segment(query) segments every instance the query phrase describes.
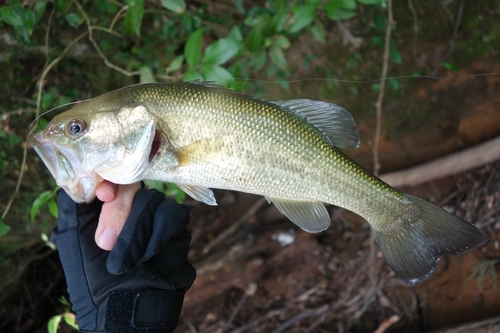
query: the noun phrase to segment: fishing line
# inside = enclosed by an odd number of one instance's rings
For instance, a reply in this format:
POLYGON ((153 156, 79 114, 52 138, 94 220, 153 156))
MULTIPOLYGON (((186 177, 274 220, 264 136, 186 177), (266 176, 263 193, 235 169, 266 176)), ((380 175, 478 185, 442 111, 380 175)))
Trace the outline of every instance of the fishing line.
POLYGON ((49 110, 44 112, 35 118, 31 123, 29 127, 29 132, 30 134, 34 134, 32 130, 33 129, 33 125, 38 122, 39 119, 43 116, 58 109, 69 106, 85 102, 91 99, 84 99, 86 100, 82 100, 71 102, 57 106, 49 110))
POLYGON ((392 80, 409 79, 425 79, 444 80, 448 80, 455 81, 474 78, 478 77, 495 76, 500 76, 500 73, 494 72, 489 73, 485 73, 473 74, 462 77, 443 77, 427 75, 412 75, 400 76, 388 77, 384 79, 362 80, 351 80, 331 78, 321 78, 323 77, 301 79, 287 80, 265 80, 246 78, 235 78, 231 80, 229 79, 226 81, 246 81, 267 83, 276 84, 285 83, 283 82, 291 83, 295 83, 315 81, 330 81, 342 83, 363 84, 369 84, 378 83, 384 81, 392 80))
MULTIPOLYGON (((496 76, 500 76, 500 73, 496 72, 492 72, 488 73, 483 73, 473 74, 462 77, 443 77, 427 75, 417 75, 395 76, 383 79, 363 80, 353 80, 319 77, 315 78, 311 78, 288 80, 267 80, 247 78, 236 78, 225 80, 226 82, 237 81, 243 82, 242 81, 273 84, 288 83, 313 82, 313 81, 334 82, 354 84, 371 84, 391 80, 414 79, 444 80, 456 81, 480 77, 496 76)), ((87 99, 71 102, 55 107, 41 114, 32 121, 29 128, 30 134, 33 134, 33 125, 43 116, 58 109, 77 104, 90 100, 91 99, 87 99)))

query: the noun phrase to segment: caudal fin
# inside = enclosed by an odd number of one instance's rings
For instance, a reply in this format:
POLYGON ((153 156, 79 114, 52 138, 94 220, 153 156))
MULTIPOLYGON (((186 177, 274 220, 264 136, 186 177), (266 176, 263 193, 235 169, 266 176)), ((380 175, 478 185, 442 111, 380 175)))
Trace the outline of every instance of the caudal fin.
POLYGON ((411 195, 405 194, 410 202, 408 206, 410 210, 400 222, 402 227, 387 233, 374 229, 375 238, 389 265, 395 273, 409 285, 413 285, 427 278, 434 272, 436 263, 441 255, 459 255, 473 250, 487 241, 485 234, 472 224, 457 217, 438 207, 411 195))

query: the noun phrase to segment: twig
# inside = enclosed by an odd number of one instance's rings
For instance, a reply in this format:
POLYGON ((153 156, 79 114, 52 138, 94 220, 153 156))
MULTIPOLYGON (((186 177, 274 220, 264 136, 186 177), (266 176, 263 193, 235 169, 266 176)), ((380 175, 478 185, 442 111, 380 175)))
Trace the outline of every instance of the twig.
POLYGON ((400 317, 396 315, 394 315, 387 319, 382 322, 374 333, 383 333, 388 329, 394 324, 398 322, 400 319, 400 317))
POLYGON ((23 144, 23 160, 22 160, 20 173, 17 181, 14 193, 13 193, 8 202, 6 206, 2 215, 3 220, 6 216, 19 190, 21 182, 23 176, 26 163, 27 149, 28 142, 26 140, 23 144))
POLYGON ((266 198, 262 198, 256 202, 246 213, 229 228, 220 234, 204 247, 201 254, 206 254, 213 248, 220 243, 229 236, 243 223, 247 221, 250 217, 254 215, 259 208, 264 204, 266 198))
MULTIPOLYGON (((441 59, 440 58, 441 62, 440 64, 436 64, 435 68, 432 74, 432 75, 436 75, 437 71, 441 68, 441 63, 446 60, 451 54, 453 50, 454 46, 454 40, 456 39, 459 27, 461 23, 465 1, 466 0, 461 0, 454 26, 448 49, 441 59)), ((448 10, 446 6, 450 1, 446 2, 443 2, 443 8, 447 11, 450 16, 450 18, 453 23, 453 15, 448 10)))
POLYGON ((412 12, 413 20, 413 32, 414 38, 413 36, 412 50, 413 56, 416 62, 419 67, 425 67, 427 71, 428 70, 430 69, 424 64, 426 63, 421 61, 417 54, 417 46, 419 29, 418 22, 418 17, 412 0, 408 0, 408 6, 411 12, 412 12))
POLYGON ((241 308, 248 298, 249 296, 250 295, 246 292, 244 292, 244 293, 233 310, 230 316, 225 325, 226 327, 230 327, 235 319, 241 308))
POLYGON ((467 149, 446 156, 408 169, 386 174, 381 176, 383 180, 392 186, 398 187, 405 186, 414 186, 422 183, 460 173, 485 164, 493 162, 500 159, 500 136, 489 141, 467 149))
POLYGON ((229 333, 241 333, 246 331, 258 325, 262 322, 269 319, 280 315, 289 310, 288 306, 285 307, 277 310, 276 310, 268 312, 267 314, 260 317, 254 320, 247 324, 240 327, 239 328, 232 331, 229 333))
POLYGON ((109 30, 113 30, 114 26, 122 13, 128 9, 128 5, 124 6, 117 12, 117 13, 113 19, 111 24, 110 25, 109 30))
POLYGON ((379 149, 381 129, 382 115, 382 103, 384 95, 385 85, 387 75, 389 58, 389 54, 391 34, 392 27, 394 23, 392 9, 392 1, 390 0, 387 2, 388 10, 388 20, 386 29, 385 40, 384 54, 383 61, 382 74, 380 84, 380 88, 378 98, 376 104, 377 111, 376 118, 376 131, 375 135, 373 151, 374 159, 374 174, 379 175, 380 165, 378 151, 379 149))
POLYGON ((273 333, 279 333, 286 332, 288 328, 292 326, 297 322, 303 319, 315 316, 320 316, 330 310, 330 305, 326 304, 325 305, 312 309, 307 309, 295 315, 291 318, 289 319, 283 324, 273 331, 273 333))
MULTIPOLYGON (((37 99, 36 118, 34 125, 36 126, 36 121, 37 123, 39 112, 40 114, 41 98, 45 78, 47 74, 51 69, 54 66, 62 59, 72 46, 76 44, 76 43, 88 33, 84 33, 71 42, 63 51, 60 56, 55 59, 49 64, 45 66, 41 76, 39 80, 38 89, 37 99)), ((28 142, 27 137, 23 145, 23 159, 21 164, 20 173, 17 182, 16 187, 14 192, 10 198, 8 203, 6 206, 2 215, 2 218, 5 218, 14 200, 18 193, 23 175, 24 175, 24 170, 26 166, 26 158, 27 154, 28 142)))
MULTIPOLYGON (((89 40, 93 45, 98 54, 104 62, 106 66, 107 66, 127 76, 131 76, 140 75, 139 71, 130 72, 120 67, 115 65, 108 60, 106 56, 101 50, 99 46, 93 37, 93 30, 95 29, 92 25, 90 20, 87 14, 84 10, 79 1, 75 0, 74 2, 82 14, 87 25, 89 40)), ((108 29, 100 27, 99 30, 105 31, 114 35, 118 34, 110 29, 108 29)))

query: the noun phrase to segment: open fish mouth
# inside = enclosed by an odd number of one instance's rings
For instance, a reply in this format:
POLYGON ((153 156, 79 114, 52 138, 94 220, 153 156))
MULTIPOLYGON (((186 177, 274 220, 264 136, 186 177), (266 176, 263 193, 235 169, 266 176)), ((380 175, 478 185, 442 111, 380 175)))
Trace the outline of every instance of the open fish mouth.
POLYGON ((29 141, 32 147, 33 147, 47 167, 54 178, 56 179, 57 185, 64 187, 69 185, 75 182, 75 174, 70 162, 51 141, 44 136, 43 132, 39 132, 29 137, 29 141))

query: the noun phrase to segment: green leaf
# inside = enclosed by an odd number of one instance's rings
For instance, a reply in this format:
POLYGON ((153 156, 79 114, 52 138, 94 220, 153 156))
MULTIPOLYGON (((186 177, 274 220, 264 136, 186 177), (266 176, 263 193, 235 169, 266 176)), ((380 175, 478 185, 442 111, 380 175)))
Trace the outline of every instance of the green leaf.
POLYGON ((74 13, 69 13, 65 15, 65 17, 66 21, 73 27, 75 28, 79 26, 83 21, 81 17, 78 15, 74 13))
POLYGON ((0 237, 1 237, 7 234, 10 229, 11 229, 10 227, 3 223, 3 218, 0 217, 0 237))
POLYGON ((285 12, 278 12, 277 14, 273 16, 267 29, 272 31, 271 35, 274 34, 280 33, 284 28, 287 22, 288 18, 287 13, 285 12))
POLYGON ((255 71, 258 71, 263 68, 266 63, 267 59, 267 55, 265 51, 263 50, 260 51, 256 53, 254 53, 251 59, 253 66, 255 71))
POLYGON ((233 26, 230 31, 227 37, 228 38, 233 39, 233 40, 242 42, 243 41, 243 37, 241 32, 238 26, 233 26))
POLYGON ((203 76, 197 71, 193 69, 189 69, 184 73, 182 81, 185 82, 196 80, 203 80, 203 76))
POLYGON ((135 34, 139 36, 144 12, 144 0, 127 0, 128 10, 124 22, 127 33, 131 35, 135 33, 135 34))
POLYGON ((337 1, 333 1, 338 3, 340 8, 348 9, 352 9, 352 10, 356 9, 356 1, 354 0, 335 0, 337 1))
POLYGON ((199 63, 201 59, 202 39, 204 29, 200 28, 191 34, 186 43, 184 50, 184 56, 188 65, 191 67, 193 67, 199 63))
POLYGON ((144 65, 142 66, 141 66, 139 70, 140 74, 140 83, 151 83, 156 82, 156 81, 151 70, 148 66, 144 65))
POLYGON ((210 63, 223 64, 232 58, 239 52, 240 48, 240 44, 235 40, 228 38, 222 38, 207 46, 204 52, 203 63, 210 63))
POLYGON ((184 0, 162 0, 162 6, 167 9, 180 14, 184 12, 186 8, 186 4, 184 0))
POLYGON ((278 35, 274 40, 274 44, 280 48, 284 50, 288 49, 289 48, 291 44, 289 40, 285 36, 281 35, 278 35))
POLYGON ((290 20, 290 24, 288 28, 288 32, 293 34, 301 30, 307 26, 311 24, 315 17, 315 13, 318 5, 304 5, 306 6, 299 7, 294 10, 294 14, 290 20))
POLYGON ((384 43, 385 43, 383 38, 378 36, 374 36, 373 38, 372 36, 372 41, 376 46, 384 48, 382 47, 384 47, 384 43))
POLYGON ((202 67, 203 78, 207 81, 214 81, 219 84, 225 84, 234 79, 233 78, 233 77, 229 71, 222 67, 216 64, 203 64, 202 67))
POLYGON ((44 13, 46 8, 47 2, 38 2, 34 5, 34 9, 36 13, 36 22, 39 22, 44 13))
MULTIPOLYGON (((1 17, 4 22, 12 26, 16 27, 20 26, 24 26, 24 20, 20 12, 8 7, 4 7, 0 9, 0 11, 1 17)), ((25 10, 21 8, 23 11, 25 10)))
POLYGON ((387 2, 387 0, 357 0, 359 3, 367 5, 371 5, 382 4, 387 2))
POLYGON ((184 201, 186 197, 186 196, 185 192, 180 189, 177 185, 173 184, 168 184, 167 187, 166 195, 169 197, 174 197, 177 203, 182 204, 184 201))
POLYGON ((54 4, 55 10, 59 13, 66 13, 69 8, 72 2, 72 0, 54 0, 54 4))
POLYGON ((283 50, 273 44, 270 49, 269 53, 272 63, 274 63, 279 69, 284 70, 286 69, 287 62, 284 56, 283 50))
POLYGON ((58 217, 58 206, 54 196, 48 202, 48 206, 50 214, 57 219, 58 217))
POLYGON ((8 140, 10 145, 13 146, 19 144, 21 142, 21 138, 14 134, 8 134, 8 140))
POLYGON ((34 218, 39 209, 49 200, 53 197, 54 197, 54 192, 49 190, 42 192, 33 202, 30 214, 31 220, 34 221, 34 218))
POLYGON ((166 74, 177 71, 180 67, 181 67, 184 60, 184 56, 182 55, 180 55, 175 58, 166 69, 166 74))
POLYGON ((325 37, 325 32, 324 27, 320 20, 317 20, 314 24, 309 27, 309 30, 313 37, 319 42, 324 44, 326 42, 325 37))
POLYGON ((265 41, 262 35, 262 31, 261 31, 260 27, 254 27, 248 36, 246 41, 248 50, 253 53, 259 51, 264 47, 265 41))
POLYGON ((388 79, 388 85, 395 91, 399 91, 400 87, 399 81, 395 79, 388 79))
POLYGON ((356 10, 356 4, 354 0, 334 0, 327 3, 324 7, 328 17, 332 20, 344 20, 349 19, 357 15, 356 10))
POLYGON ((48 333, 57 333, 58 328, 62 317, 61 315, 58 315, 51 318, 48 323, 47 328, 48 333))
POLYGON ((397 49, 396 49, 394 40, 392 38, 390 41, 389 54, 390 58, 396 63, 399 64, 402 62, 402 58, 401 55, 397 49))
POLYGON ((325 5, 325 9, 329 9, 332 10, 335 8, 352 9, 356 9, 356 1, 354 0, 332 0, 325 5))
POLYGON ((75 314, 71 313, 64 313, 63 316, 66 323, 73 328, 77 330, 79 329, 79 326, 77 322, 76 323, 76 318, 75 314))
POLYGON ((380 32, 385 30, 387 26, 388 21, 387 18, 384 17, 380 15, 376 14, 373 19, 373 22, 376 30, 380 32))
POLYGON ((458 72, 461 70, 455 65, 449 62, 442 62, 443 67, 444 67, 449 70, 451 71, 458 72))
POLYGON ((31 36, 32 31, 36 22, 36 15, 34 11, 32 10, 26 10, 25 15, 24 21, 24 25, 28 30, 31 36))
POLYGON ((326 7, 327 16, 332 20, 346 20, 354 17, 358 14, 354 11, 349 9, 339 8, 335 8, 327 9, 326 7))

